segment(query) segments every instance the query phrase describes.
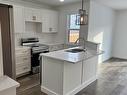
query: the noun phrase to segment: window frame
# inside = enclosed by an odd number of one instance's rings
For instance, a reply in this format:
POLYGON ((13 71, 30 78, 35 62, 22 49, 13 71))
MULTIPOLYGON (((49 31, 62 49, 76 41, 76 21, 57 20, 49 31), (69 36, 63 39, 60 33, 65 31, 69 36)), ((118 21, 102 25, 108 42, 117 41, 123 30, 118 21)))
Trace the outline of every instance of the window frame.
POLYGON ((71 42, 69 41, 70 37, 70 30, 79 30, 79 36, 80 34, 80 28, 78 29, 70 29, 70 15, 76 15, 77 16, 79 14, 75 13, 71 13, 73 14, 69 14, 67 17, 67 44, 74 44, 74 42, 71 42))

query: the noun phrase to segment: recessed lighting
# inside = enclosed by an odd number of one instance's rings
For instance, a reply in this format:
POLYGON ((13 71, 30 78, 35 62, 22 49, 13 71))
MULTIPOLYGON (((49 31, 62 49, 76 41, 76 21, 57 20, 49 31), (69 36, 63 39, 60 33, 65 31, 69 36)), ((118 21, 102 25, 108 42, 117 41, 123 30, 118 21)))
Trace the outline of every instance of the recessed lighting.
POLYGON ((59 0, 60 2, 64 2, 64 0, 59 0))

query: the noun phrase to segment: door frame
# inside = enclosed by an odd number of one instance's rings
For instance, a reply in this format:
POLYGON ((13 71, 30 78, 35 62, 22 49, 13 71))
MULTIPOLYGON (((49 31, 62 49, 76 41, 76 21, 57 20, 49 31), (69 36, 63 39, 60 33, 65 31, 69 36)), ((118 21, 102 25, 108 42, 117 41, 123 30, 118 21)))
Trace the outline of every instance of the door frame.
POLYGON ((14 29, 13 14, 13 6, 10 5, 0 4, 0 13, 1 29, 1 34, 2 42, 3 58, 3 71, 4 75, 6 75, 14 79, 16 79, 16 74, 15 59, 15 45, 14 41, 15 43, 14 38, 14 29))

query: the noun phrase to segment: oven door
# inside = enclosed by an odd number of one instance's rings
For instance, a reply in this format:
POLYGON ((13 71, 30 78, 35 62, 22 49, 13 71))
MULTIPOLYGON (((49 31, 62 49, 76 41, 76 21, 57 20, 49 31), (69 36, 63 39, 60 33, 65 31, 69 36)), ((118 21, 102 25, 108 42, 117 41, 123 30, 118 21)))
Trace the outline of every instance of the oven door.
POLYGON ((40 73, 40 58, 39 57, 41 53, 46 53, 50 51, 44 51, 42 52, 34 52, 32 53, 31 62, 31 66, 32 74, 35 74, 40 73))
POLYGON ((39 58, 39 54, 41 53, 34 53, 33 55, 32 53, 31 62, 31 66, 32 74, 34 74, 39 73, 40 69, 39 58))

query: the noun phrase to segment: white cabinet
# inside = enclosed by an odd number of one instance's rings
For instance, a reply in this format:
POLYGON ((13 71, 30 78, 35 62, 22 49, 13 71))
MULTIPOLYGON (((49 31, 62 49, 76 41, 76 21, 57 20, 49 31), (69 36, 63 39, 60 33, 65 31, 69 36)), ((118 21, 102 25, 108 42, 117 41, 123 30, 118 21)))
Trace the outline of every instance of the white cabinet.
POLYGON ((70 93, 70 91, 72 91, 78 87, 80 87, 81 83, 82 69, 82 62, 77 63, 75 64, 67 62, 61 61, 59 60, 46 57, 43 57, 42 60, 42 92, 44 92, 48 94, 49 95, 73 95, 68 93, 70 93), (45 90, 50 89, 47 91, 45 90), (51 94, 50 92, 51 90, 51 94), (45 89, 46 88, 48 89, 45 89), (54 94, 55 93, 57 94, 54 94))
POLYGON ((42 32, 47 33, 54 33, 58 32, 58 12, 57 11, 49 10, 43 10, 42 13, 42 32))
POLYGON ((83 61, 83 72, 82 79, 82 83, 86 83, 90 81, 91 79, 96 77, 97 73, 96 75, 97 71, 98 57, 99 56, 96 56, 87 60, 83 61))
POLYGON ((24 11, 23 13, 24 10, 22 9, 25 9, 21 6, 14 6, 13 10, 14 16, 14 29, 15 33, 21 33, 25 32, 25 26, 24 15, 24 11))
POLYGON ((75 88, 80 87, 82 78, 82 68, 81 70, 82 66, 82 62, 81 62, 74 64, 67 62, 64 63, 64 68, 63 73, 64 71, 63 76, 64 74, 63 79, 63 87, 64 91, 63 89, 63 95, 70 95, 68 94, 71 90, 72 92, 75 88))
POLYGON ((32 22, 38 22, 42 23, 42 32, 45 33, 54 33, 58 32, 58 12, 53 10, 40 9, 28 8, 29 7, 14 6, 14 22, 15 32, 17 33, 21 33, 25 32, 25 21, 32 22))
POLYGON ((25 21, 36 22, 42 22, 42 17, 41 10, 39 9, 28 8, 24 8, 25 20, 25 21))
POLYGON ((98 56, 95 56, 90 58, 86 60, 81 60, 81 61, 76 63, 64 61, 64 60, 59 59, 59 57, 52 58, 44 56, 42 56, 42 81, 41 88, 42 92, 43 92, 49 95, 74 95, 80 91, 84 88, 86 87, 97 79, 96 75, 97 71, 98 56))
POLYGON ((31 53, 30 48, 24 47, 20 48, 17 48, 16 51, 16 75, 19 76, 28 72, 31 71, 31 53))

